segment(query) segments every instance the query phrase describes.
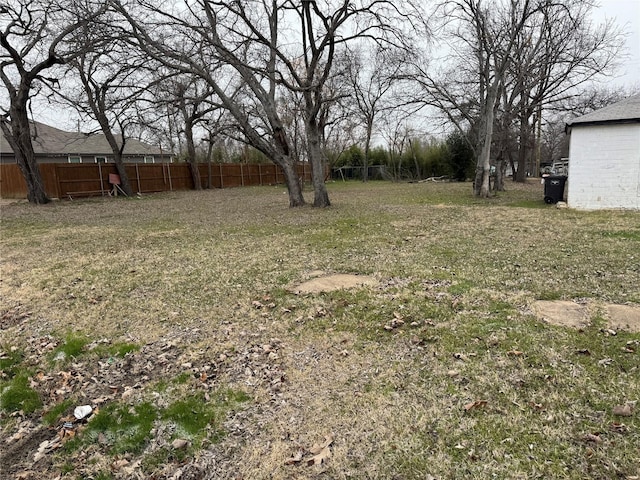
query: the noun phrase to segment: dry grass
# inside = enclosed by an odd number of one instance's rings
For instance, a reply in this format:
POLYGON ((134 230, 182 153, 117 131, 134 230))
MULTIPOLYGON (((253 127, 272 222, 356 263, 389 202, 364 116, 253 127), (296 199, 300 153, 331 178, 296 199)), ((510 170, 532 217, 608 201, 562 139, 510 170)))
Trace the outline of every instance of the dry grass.
MULTIPOLYGON (((509 186, 509 191, 485 202, 471 197, 469 184, 330 184, 333 207, 326 209, 289 209, 282 188, 254 188, 165 194, 132 200, 93 200, 56 203, 41 207, 18 204, 2 207, 2 272, 0 313, 4 321, 0 346, 25 346, 35 336, 62 339, 71 331, 96 339, 152 345, 180 336, 180 363, 216 363, 216 386, 247 392, 253 400, 226 420, 227 437, 195 454, 194 461, 213 478, 390 478, 405 479, 514 478, 632 478, 639 475, 640 416, 616 417, 612 407, 640 400, 639 335, 608 332, 596 306, 606 302, 640 304, 640 216, 627 212, 583 213, 544 206, 540 184, 509 186), (536 299, 590 300, 596 307, 592 326, 579 332, 537 322, 529 307, 536 299), (380 286, 298 297, 286 288, 307 279, 314 270, 374 275, 380 286), (299 450, 320 442, 333 431, 332 458, 322 465, 284 464, 299 450), (382 327, 397 317, 405 324, 389 332, 382 327), (15 311, 30 313, 15 320, 15 311)), ((131 401, 152 398, 158 384, 149 381, 131 401)), ((3 435, 9 435, 17 423, 5 416, 3 435)), ((111 471, 113 479, 142 473, 111 471)), ((168 478, 178 464, 157 470, 168 478)), ((64 459, 53 460, 53 473, 63 468, 64 459)))

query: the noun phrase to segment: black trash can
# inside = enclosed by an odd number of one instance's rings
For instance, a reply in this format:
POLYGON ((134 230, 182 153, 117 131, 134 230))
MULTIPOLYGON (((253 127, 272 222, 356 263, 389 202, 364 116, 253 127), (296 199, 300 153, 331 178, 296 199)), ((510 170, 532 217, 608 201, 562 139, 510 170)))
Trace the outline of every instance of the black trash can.
POLYGON ((544 199, 545 203, 550 204, 554 204, 558 202, 563 200, 566 181, 567 181, 567 176, 562 175, 560 176, 550 176, 544 177, 544 199))

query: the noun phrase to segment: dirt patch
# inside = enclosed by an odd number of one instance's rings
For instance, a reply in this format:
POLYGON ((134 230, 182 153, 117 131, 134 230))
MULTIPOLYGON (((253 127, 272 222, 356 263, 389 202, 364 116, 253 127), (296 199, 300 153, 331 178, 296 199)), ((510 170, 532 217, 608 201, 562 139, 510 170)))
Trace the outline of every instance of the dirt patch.
MULTIPOLYGON (((589 325, 589 313, 588 306, 569 301, 538 301, 533 304, 533 308, 538 318, 550 324, 575 328, 583 328, 589 325)), ((607 316, 607 327, 617 330, 624 330, 633 333, 640 333, 640 307, 634 306, 612 304, 608 304, 604 306, 607 316)))
POLYGON ((43 457, 39 462, 35 462, 33 458, 40 444, 56 438, 56 433, 46 428, 38 427, 24 436, 20 441, 8 446, 2 446, 5 450, 0 456, 0 462, 3 478, 37 478, 37 476, 34 463, 39 463, 38 468, 39 471, 46 471, 51 464, 51 459, 47 457, 43 457), (35 468, 29 471, 29 465, 35 468), (17 475, 20 471, 24 474, 21 476, 17 475), (28 473, 31 472, 33 476, 28 473))
POLYGON ((536 313, 537 317, 546 322, 555 325, 576 328, 584 328, 589 325, 589 319, 587 307, 570 301, 538 301, 533 304, 533 308, 536 313))
POLYGON ((610 328, 624 330, 633 333, 640 333, 640 307, 623 305, 615 305, 607 305, 606 309, 608 318, 608 324, 610 328))
POLYGON ((378 282, 374 277, 349 274, 333 274, 312 279, 294 287, 291 290, 296 293, 318 293, 351 288, 368 285, 376 285, 378 282))

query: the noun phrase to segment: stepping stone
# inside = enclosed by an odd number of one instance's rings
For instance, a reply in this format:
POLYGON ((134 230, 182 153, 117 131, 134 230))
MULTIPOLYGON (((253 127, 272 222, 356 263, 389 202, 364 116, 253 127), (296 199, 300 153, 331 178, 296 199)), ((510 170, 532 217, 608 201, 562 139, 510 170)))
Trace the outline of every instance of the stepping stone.
POLYGON ((374 278, 369 276, 365 276, 348 274, 333 274, 312 279, 292 288, 291 291, 302 294, 328 292, 342 289, 346 289, 368 285, 369 286, 377 285, 378 281, 374 278))

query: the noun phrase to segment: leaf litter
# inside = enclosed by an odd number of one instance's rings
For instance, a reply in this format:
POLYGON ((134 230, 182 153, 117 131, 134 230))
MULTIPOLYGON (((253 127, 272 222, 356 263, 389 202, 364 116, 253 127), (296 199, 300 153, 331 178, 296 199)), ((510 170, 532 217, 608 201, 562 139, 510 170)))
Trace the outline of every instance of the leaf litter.
MULTIPOLYGON (((395 473, 384 468, 415 461, 414 452, 423 452, 428 445, 429 455, 420 460, 421 467, 440 478, 444 468, 463 476, 442 444, 472 445, 480 423, 491 419, 492 415, 464 415, 463 399, 476 398, 470 410, 505 411, 504 429, 516 418, 543 430, 548 444, 557 442, 562 449, 573 422, 604 416, 579 403, 563 411, 561 389, 583 388, 592 363, 611 357, 612 364, 599 366, 619 385, 627 381, 628 394, 615 389, 616 399, 637 398, 632 369, 625 377, 627 365, 609 351, 606 355, 589 345, 592 356, 570 355, 584 345, 569 338, 567 351, 549 352, 545 345, 516 343, 509 345, 527 345, 526 355, 511 355, 484 341, 488 337, 482 332, 469 336, 463 329, 468 316, 481 325, 494 321, 481 302, 475 305, 473 295, 452 293, 448 289, 459 286, 459 278, 475 275, 471 269, 462 268, 455 258, 447 258, 447 264, 431 256, 416 259, 398 250, 390 237, 379 243, 374 235, 385 230, 379 226, 369 240, 371 251, 381 252, 373 256, 361 252, 359 245, 346 253, 334 250, 335 262, 317 257, 302 247, 298 258, 284 258, 276 249, 264 250, 266 257, 278 262, 278 269, 259 270, 242 243, 252 244, 252 250, 262 251, 267 243, 229 228, 226 222, 219 230, 225 233, 224 241, 239 239, 237 252, 229 252, 223 263, 230 265, 222 272, 209 263, 212 272, 207 281, 218 285, 206 292, 198 290, 184 296, 198 306, 210 296, 224 306, 189 307, 187 302, 150 303, 148 324, 105 316, 106 323, 96 323, 97 331, 106 333, 110 323, 118 336, 128 331, 132 336, 129 340, 141 344, 141 350, 123 359, 100 359, 101 364, 91 366, 81 359, 72 361, 56 371, 35 372, 32 378, 38 391, 45 393, 47 407, 86 388, 87 396, 80 395, 67 412, 79 405, 90 404, 98 407, 116 401, 133 405, 141 399, 148 385, 184 374, 207 393, 212 386, 219 384, 245 389, 253 399, 252 407, 231 414, 224 424, 227 435, 221 443, 208 446, 199 452, 198 457, 183 464, 169 462, 154 473, 157 478, 231 478, 240 475, 246 478, 292 478, 291 472, 313 472, 304 468, 294 470, 284 463, 302 451, 301 466, 324 451, 312 454, 311 450, 328 429, 338 433, 341 441, 327 446, 331 457, 320 455, 321 465, 333 479, 352 476, 391 477, 395 473), (369 296, 368 312, 385 312, 380 316, 371 313, 374 324, 371 328, 365 323, 350 325, 348 316, 341 317, 335 307, 333 293, 301 295, 283 300, 270 289, 289 282, 292 270, 299 277, 311 265, 320 265, 324 268, 344 267, 349 271, 358 271, 363 265, 369 271, 375 271, 381 285, 373 294, 392 306, 385 310, 383 302, 369 296), (403 291, 420 296, 426 309, 436 306, 447 314, 444 318, 437 310, 424 315, 430 322, 396 327, 393 335, 376 336, 369 331, 391 323, 402 310, 395 307, 408 297, 403 291), (544 404, 546 412, 540 413, 538 408, 508 410, 511 399, 521 405, 542 404, 535 394, 537 389, 552 392, 544 404), (426 327, 460 333, 466 342, 452 344, 448 334, 426 335, 420 330, 426 327), (467 439, 463 442, 445 443, 443 434, 452 424, 454 433, 467 439), (246 282, 240 258, 256 270, 246 282), (416 344, 409 341, 409 334, 421 339, 431 335, 435 340, 416 344), (300 449, 290 447, 292 437, 303 438, 300 449), (117 364, 127 375, 111 372, 108 366, 117 364), (102 378, 113 373, 113 382, 102 378), (289 276, 284 283, 277 275, 289 276), (375 258, 376 264, 368 263, 368 258, 375 258), (536 417, 526 418, 530 410, 536 417), (475 402, 490 401, 484 406, 475 402), (441 275, 452 280, 440 280, 441 275)), ((23 280, 13 293, 8 288, 13 280, 8 276, 4 281, 6 298, 31 298, 20 310, 1 316, 10 329, 7 333, 20 339, 30 363, 36 365, 39 361, 29 345, 40 345, 43 352, 55 349, 59 341, 50 334, 73 320, 80 329, 89 324, 83 320, 83 309, 67 316, 62 307, 76 309, 83 297, 80 290, 58 297, 55 288, 47 286, 44 294, 29 290, 29 282, 23 280), (55 302, 46 305, 55 315, 43 315, 33 301, 53 298, 55 302), (34 326, 35 335, 21 333, 15 329, 34 326)), ((451 239, 462 238, 468 233, 442 218, 429 218, 440 213, 420 206, 416 208, 422 216, 405 228, 416 229, 403 235, 415 239, 412 249, 431 253, 431 237, 436 233, 451 239), (434 232, 425 238, 417 230, 434 232)), ((56 431, 38 427, 38 419, 16 413, 9 421, 10 429, 2 432, 16 444, 28 438, 22 445, 29 455, 35 454, 43 443, 51 441, 56 431)), ((245 209, 214 196, 201 194, 206 197, 207 213, 194 212, 196 231, 214 220, 228 207, 234 212, 232 222, 250 222, 270 213, 262 207, 245 209)), ((513 326, 525 321, 532 293, 515 291, 535 284, 536 275, 555 282, 547 270, 530 268, 527 277, 507 278, 503 287, 518 299, 506 299, 521 306, 510 321, 513 326)), ((606 440, 606 434, 620 436, 620 443, 632 441, 637 430, 636 416, 604 419, 601 426, 581 428, 578 432, 598 432, 606 440)), ((190 259, 181 246, 171 246, 175 254, 163 258, 162 250, 147 244, 152 250, 144 255, 167 259, 167 279, 183 270, 194 272, 190 259)), ((115 478, 140 478, 140 460, 134 456, 126 459, 94 459, 109 470, 113 465, 115 478)), ((615 447, 606 441, 594 451, 592 458, 605 466, 584 465, 581 455, 572 456, 573 471, 585 471, 582 467, 606 469, 631 478, 636 472, 628 467, 621 474, 597 455, 600 450, 615 447)), ((447 206, 442 209, 448 219, 453 211, 480 232, 487 226, 499 228, 500 218, 473 221, 468 211, 447 206)), ((32 474, 43 478, 60 467, 51 463, 60 449, 45 453, 32 474)), ((145 298, 162 297, 164 286, 160 282, 152 287, 134 288, 137 300, 146 307, 145 298)), ((313 212, 309 215, 296 215, 294 228, 314 229, 313 216, 322 217, 322 222, 332 221, 323 212, 313 212)), ((507 473, 479 448, 470 448, 485 467, 499 476, 507 473)), ((538 216, 525 209, 521 213, 526 238, 548 230, 527 222, 538 216)), ((177 194, 159 199, 157 211, 174 214, 182 195, 177 194)), ((110 218, 136 218, 124 202, 109 207, 110 218)), ((536 462, 534 449, 517 461, 547 473, 548 465, 536 462)), ((374 213, 379 217, 381 211, 400 216, 408 215, 416 206, 405 207, 394 204, 374 213)), ((636 344, 626 335, 617 347, 622 354, 632 357, 636 344)), ((87 302, 95 311, 109 302, 109 292, 91 292, 91 298, 103 298, 99 303, 87 302)), ((214 192, 240 200, 238 205, 249 200, 242 191, 214 192)), ((195 248, 220 261, 209 244, 197 243, 195 248)), ((145 272, 145 265, 134 258, 137 282, 145 272)), ((278 198, 267 206, 286 220, 286 209, 278 210, 278 198)), ((489 438, 485 441, 496 446, 496 455, 504 454, 499 441, 489 438)), ((21 264, 14 271, 29 272, 29 261, 20 260, 21 264)), ((468 478, 484 478, 472 464, 468 478)), ((509 476, 526 479, 526 472, 509 471, 509 476)), ((495 271, 490 269, 481 276, 490 283, 495 271)), ((346 302, 344 308, 347 312, 363 303, 346 302)), ((166 283, 176 289, 183 287, 179 279, 166 283)), ((510 466, 509 456, 503 456, 500 465, 510 466)), ((103 239, 110 249, 119 250, 109 239, 103 239)), ((18 459, 27 475, 31 466, 18 459)), ((608 226, 621 224, 623 219, 612 219, 608 226)), ((361 200, 364 205, 371 201, 368 192, 361 200)), ((350 193, 336 203, 352 201, 350 193)), ((78 461, 87 461, 89 457, 80 452, 78 461)), ((196 269, 189 281, 196 280, 199 273, 196 269)), ((511 230, 508 239, 519 241, 511 230)), ((70 257, 69 268, 77 268, 70 257)), ((194 205, 193 197, 189 196, 188 205, 194 205)), ((169 445, 172 440, 168 436, 163 443, 169 445)), ((532 326, 540 332, 547 327, 532 326)), ((635 281, 632 270, 628 281, 635 281)), ((519 439, 509 431, 510 438, 519 439)))

